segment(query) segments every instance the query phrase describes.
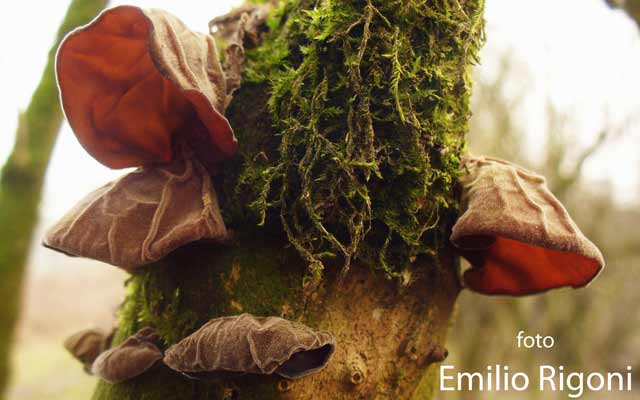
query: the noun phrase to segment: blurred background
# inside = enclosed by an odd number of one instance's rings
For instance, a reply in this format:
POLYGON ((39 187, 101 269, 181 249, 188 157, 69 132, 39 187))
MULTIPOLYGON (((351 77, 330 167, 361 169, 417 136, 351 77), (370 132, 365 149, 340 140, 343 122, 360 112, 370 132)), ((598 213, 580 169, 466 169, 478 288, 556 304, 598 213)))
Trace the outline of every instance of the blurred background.
MULTIPOLYGON (((601 277, 586 290, 560 290, 541 296, 519 299, 492 298, 463 292, 449 338, 450 364, 466 371, 483 371, 487 365, 502 364, 536 375, 539 364, 565 365, 567 370, 592 371, 623 371, 628 364, 640 372, 640 293, 635 282, 640 276, 640 110, 640 28, 623 11, 610 9, 603 0, 486 0, 487 42, 475 74, 476 81, 469 146, 473 153, 503 157, 541 173, 584 231, 604 252, 608 265, 601 277), (515 348, 514 337, 519 330, 553 336, 557 341, 554 350, 523 351, 515 348)), ((116 307, 123 298, 126 275, 113 267, 95 262, 69 258, 40 247, 42 232, 87 193, 125 172, 107 170, 84 152, 65 123, 58 138, 47 173, 38 227, 29 260, 14 356, 8 400, 88 399, 95 383, 61 346, 65 336, 92 325, 108 329, 114 324, 116 307)), ((0 88, 0 131, 0 166, 11 152, 20 111, 27 106, 46 62, 47 53, 70 1, 13 2, 0 25, 0 88)), ((195 30, 206 31, 208 21, 242 1, 130 0, 128 4, 167 9, 195 30)), ((509 399, 505 394, 441 394, 439 399, 509 399)), ((518 393, 517 399, 554 398, 548 393, 518 393)), ((124 4, 114 0, 110 5, 124 4)))

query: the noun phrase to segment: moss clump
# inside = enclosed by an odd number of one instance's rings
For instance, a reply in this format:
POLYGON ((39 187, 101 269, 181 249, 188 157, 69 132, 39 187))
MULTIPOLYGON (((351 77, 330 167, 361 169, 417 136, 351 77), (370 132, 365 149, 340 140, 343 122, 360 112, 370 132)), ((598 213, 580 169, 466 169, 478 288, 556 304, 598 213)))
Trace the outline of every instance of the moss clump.
POLYGON ((482 0, 283 0, 269 21, 269 32, 260 46, 247 52, 244 88, 261 88, 268 97, 257 123, 245 128, 243 118, 256 111, 248 109, 245 101, 235 101, 228 112, 241 144, 241 160, 233 193, 227 195, 228 203, 249 205, 259 224, 280 223, 289 240, 310 265, 315 276, 319 276, 328 259, 340 260, 345 272, 354 258, 397 277, 417 255, 434 254, 440 247, 456 206, 454 187, 468 126, 470 87, 469 69, 475 63, 483 38, 482 0), (260 125, 264 128, 260 138, 250 137, 260 125))
POLYGON ((266 233, 259 232, 250 237, 245 235, 240 238, 242 245, 218 247, 196 243, 180 248, 161 261, 137 270, 127 282, 127 297, 119 313, 119 329, 115 342, 119 343, 143 327, 153 326, 167 346, 175 343, 193 332, 212 318, 246 312, 256 315, 281 315, 284 308, 294 315, 298 313, 300 308, 296 301, 302 290, 302 273, 299 255, 293 251, 283 251, 281 245, 283 238, 279 236, 265 238, 266 233))
MULTIPOLYGON (((152 326, 161 337, 163 350, 197 330, 210 319, 245 312, 260 316, 285 316, 296 321, 304 310, 300 302, 305 265, 295 251, 282 249, 283 236, 258 229, 250 235, 238 235, 238 244, 222 247, 204 243, 193 243, 177 250, 159 262, 137 270, 127 282, 127 297, 119 313, 119 328, 113 344, 118 344, 143 327, 152 326)), ((233 387, 243 387, 243 398, 267 399, 278 398, 277 378, 258 375, 247 375, 228 382, 224 374, 212 380, 188 380, 163 365, 158 365, 151 371, 129 381, 115 385, 100 381, 93 399, 129 399, 144 400, 213 399, 237 398, 232 396, 225 397, 233 387)))

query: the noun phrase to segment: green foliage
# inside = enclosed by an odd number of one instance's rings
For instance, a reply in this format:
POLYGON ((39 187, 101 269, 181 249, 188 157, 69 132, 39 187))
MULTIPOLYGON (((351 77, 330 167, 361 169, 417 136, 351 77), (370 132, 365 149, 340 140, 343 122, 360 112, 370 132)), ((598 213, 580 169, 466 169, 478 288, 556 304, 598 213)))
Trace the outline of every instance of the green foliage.
POLYGON ((483 41, 482 0, 392 0, 284 0, 268 21, 270 32, 258 48, 247 51, 245 86, 266 86, 268 94, 266 117, 271 123, 258 139, 239 122, 238 113, 247 110, 230 109, 230 117, 240 141, 243 162, 235 189, 235 204, 249 204, 260 225, 279 220, 291 243, 309 264, 313 276, 319 277, 328 259, 340 260, 345 273, 354 259, 396 276, 419 255, 434 255, 443 243, 450 219, 456 208, 455 183, 468 126, 470 87, 469 73, 483 41))

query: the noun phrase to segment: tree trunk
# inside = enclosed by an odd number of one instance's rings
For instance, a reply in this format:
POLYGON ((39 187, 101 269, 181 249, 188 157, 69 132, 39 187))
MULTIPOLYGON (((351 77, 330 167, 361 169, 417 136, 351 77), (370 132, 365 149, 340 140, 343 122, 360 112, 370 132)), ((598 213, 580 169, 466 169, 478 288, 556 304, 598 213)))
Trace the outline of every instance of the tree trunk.
POLYGON ((269 20, 270 31, 260 46, 248 51, 243 83, 226 113, 241 144, 240 156, 223 166, 215 181, 227 226, 234 232, 234 242, 226 246, 198 242, 179 249, 161 261, 138 270, 127 283, 128 295, 121 312, 116 344, 143 326, 154 326, 167 347, 188 335, 212 318, 246 312, 259 316, 281 316, 335 334, 338 349, 325 370, 293 382, 272 376, 219 377, 208 381, 191 380, 159 365, 139 377, 120 384, 99 383, 93 400, 252 399, 433 399, 437 381, 437 362, 446 357, 445 339, 459 287, 457 261, 446 239, 455 214, 455 184, 469 116, 470 70, 482 40, 482 2, 473 0, 447 2, 379 1, 285 0, 269 20), (318 144, 333 140, 332 151, 310 155, 318 144), (358 222, 363 216, 371 224, 361 237, 358 222), (366 147, 370 139, 380 146, 369 154, 366 147), (304 171, 312 156, 322 161, 304 171))
POLYGON ((305 298, 302 288, 307 264, 288 245, 286 238, 270 232, 261 231, 238 239, 238 244, 225 248, 196 243, 179 250, 163 261, 134 276, 129 283, 129 296, 122 312, 119 337, 125 337, 144 325, 136 321, 136 316, 144 315, 169 342, 174 342, 187 335, 210 318, 247 312, 256 315, 271 315, 299 321, 335 334, 338 345, 335 355, 325 370, 297 381, 288 381, 271 376, 246 376, 235 380, 201 381, 190 380, 161 365, 137 379, 116 385, 100 382, 94 399, 315 399, 321 398, 342 399, 364 398, 428 399, 432 396, 436 371, 433 362, 445 341, 446 332, 454 303, 459 289, 451 254, 444 253, 439 267, 419 260, 415 264, 423 273, 407 288, 403 288, 380 272, 375 273, 356 265, 342 281, 334 274, 326 274, 321 289, 310 298, 305 298))
POLYGON ((0 180, 0 296, 2 300, 0 308, 0 394, 5 390, 9 376, 10 349, 13 343, 13 335, 19 309, 26 264, 33 233, 37 223, 38 210, 45 173, 62 119, 53 67, 56 49, 64 35, 72 29, 85 23, 96 15, 106 4, 107 0, 73 0, 58 31, 56 39, 49 53, 48 61, 39 84, 34 93, 27 109, 19 118, 14 147, 1 172, 0 180))

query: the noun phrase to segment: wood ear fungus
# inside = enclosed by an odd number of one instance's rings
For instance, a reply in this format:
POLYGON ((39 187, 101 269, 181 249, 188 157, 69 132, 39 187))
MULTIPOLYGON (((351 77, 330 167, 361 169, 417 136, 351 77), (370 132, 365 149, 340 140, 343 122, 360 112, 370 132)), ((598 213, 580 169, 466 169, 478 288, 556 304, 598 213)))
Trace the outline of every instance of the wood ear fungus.
POLYGON ((176 151, 174 144, 186 136, 205 163, 215 163, 233 156, 237 150, 237 141, 227 120, 223 115, 227 97, 226 81, 214 39, 209 35, 192 32, 178 19, 169 13, 155 9, 145 10, 131 6, 118 6, 104 11, 89 24, 70 33, 60 45, 56 59, 56 72, 63 108, 70 124, 82 146, 98 161, 111 168, 135 167, 155 163, 167 163, 173 161, 176 151))
POLYGON ((551 289, 568 286, 575 288, 585 286, 595 278, 604 266, 604 260, 598 248, 584 236, 563 206, 548 189, 544 178, 511 163, 490 157, 468 157, 463 163, 467 172, 461 179, 462 189, 462 213, 452 229, 451 240, 473 267, 464 273, 464 283, 473 291, 491 295, 501 294, 518 296, 543 292, 551 289))
POLYGON ((260 374, 276 374, 289 379, 300 378, 319 371, 326 366, 335 350, 335 339, 331 334, 314 330, 302 324, 275 317, 257 317, 247 314, 213 319, 191 335, 169 348, 165 354, 164 363, 171 368, 189 376, 196 377, 217 372, 226 372, 260 374))
POLYGON ((159 339, 151 328, 145 328, 128 338, 119 345, 102 353, 94 362, 92 368, 93 374, 98 376, 109 383, 119 383, 133 378, 140 375, 151 368, 163 357, 162 353, 155 344, 159 339))
POLYGON ((88 257, 129 270, 159 260, 177 248, 194 241, 202 239, 224 241, 227 237, 227 231, 221 216, 216 193, 207 170, 196 161, 185 157, 165 166, 143 167, 92 192, 79 203, 48 231, 43 244, 47 247, 74 256, 88 257))
POLYGON ((74 334, 67 338, 63 344, 66 350, 84 365, 85 371, 89 372, 92 364, 99 355, 109 347, 114 333, 106 334, 98 329, 85 329, 74 334))

